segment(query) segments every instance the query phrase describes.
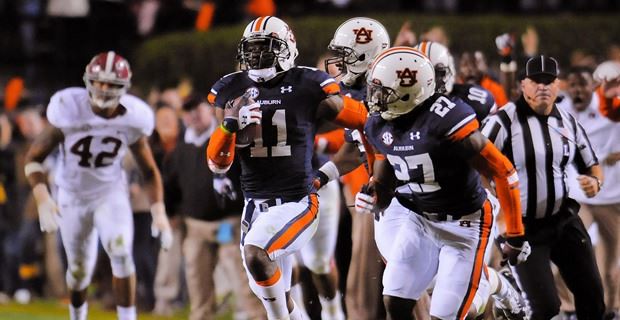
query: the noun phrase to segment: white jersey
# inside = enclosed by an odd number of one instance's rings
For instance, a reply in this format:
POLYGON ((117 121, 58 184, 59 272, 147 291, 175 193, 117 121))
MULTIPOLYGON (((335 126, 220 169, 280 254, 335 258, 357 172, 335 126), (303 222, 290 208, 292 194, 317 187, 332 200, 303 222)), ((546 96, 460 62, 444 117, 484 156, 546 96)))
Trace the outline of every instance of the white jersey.
POLYGON ((55 175, 55 182, 62 189, 86 196, 95 195, 105 190, 117 187, 126 183, 123 170, 121 164, 129 146, 136 142, 140 137, 151 135, 154 127, 154 114, 150 107, 142 100, 132 95, 123 95, 120 100, 120 104, 127 109, 124 114, 108 119, 98 116, 92 111, 86 88, 76 88, 63 89, 53 95, 47 109, 47 117, 50 123, 63 132, 64 138, 55 175))
POLYGON ((581 203, 596 205, 616 204, 620 202, 620 162, 610 166, 604 160, 611 153, 620 152, 620 144, 617 143, 617 137, 620 136, 620 123, 613 122, 601 114, 599 110, 599 98, 597 94, 593 92, 591 102, 585 110, 580 112, 576 111, 568 94, 558 106, 569 112, 581 123, 596 154, 603 171, 604 185, 599 193, 594 198, 587 198, 579 186, 577 178, 578 174, 574 167, 569 167, 567 172, 569 191, 570 196, 581 203))

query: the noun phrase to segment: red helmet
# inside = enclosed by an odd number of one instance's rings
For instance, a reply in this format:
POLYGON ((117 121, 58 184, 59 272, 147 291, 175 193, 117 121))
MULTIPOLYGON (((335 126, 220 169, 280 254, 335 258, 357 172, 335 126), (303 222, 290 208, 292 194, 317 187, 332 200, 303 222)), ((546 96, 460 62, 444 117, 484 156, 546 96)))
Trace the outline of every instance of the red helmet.
POLYGON ((90 102, 95 106, 101 108, 109 108, 117 106, 121 96, 126 93, 131 84, 131 78, 132 74, 129 63, 126 59, 112 51, 109 51, 95 55, 85 69, 84 77, 83 78, 89 93, 90 102), (93 82, 99 82, 109 84, 106 89, 99 86, 95 86, 93 82))

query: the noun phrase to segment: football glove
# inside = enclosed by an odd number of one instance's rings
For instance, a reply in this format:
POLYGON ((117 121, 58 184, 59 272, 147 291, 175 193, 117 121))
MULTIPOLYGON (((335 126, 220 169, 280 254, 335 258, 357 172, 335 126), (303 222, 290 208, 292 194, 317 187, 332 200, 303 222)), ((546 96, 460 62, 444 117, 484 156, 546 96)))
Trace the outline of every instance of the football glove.
POLYGON ((40 228, 42 232, 55 232, 58 228, 58 224, 56 220, 59 215, 58 207, 56 203, 52 198, 50 194, 46 185, 42 183, 38 183, 33 189, 33 194, 35 201, 37 205, 37 209, 39 217, 40 228))
POLYGON ((357 213, 364 214, 373 214, 376 209, 376 197, 372 193, 368 185, 364 185, 360 191, 356 194, 355 199, 355 208, 357 213))
POLYGON ((214 174, 213 179, 213 187, 216 194, 222 197, 227 198, 230 200, 237 200, 237 195, 234 188, 232 181, 224 174, 214 174))
POLYGON ((161 246, 162 249, 167 250, 171 248, 173 240, 172 230, 165 210, 165 206, 163 202, 157 202, 151 206, 151 213, 153 221, 151 226, 152 236, 155 238, 159 237, 161 246))
POLYGON ((531 252, 531 248, 528 242, 522 237, 513 237, 505 239, 507 240, 502 245, 502 252, 505 260, 512 266, 514 266, 523 262, 526 261, 531 252))

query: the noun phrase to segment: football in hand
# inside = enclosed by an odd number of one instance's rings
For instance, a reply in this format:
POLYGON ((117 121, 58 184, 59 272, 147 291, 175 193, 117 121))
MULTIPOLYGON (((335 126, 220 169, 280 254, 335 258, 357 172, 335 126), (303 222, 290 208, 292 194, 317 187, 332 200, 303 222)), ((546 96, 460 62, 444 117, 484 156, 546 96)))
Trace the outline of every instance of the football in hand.
MULTIPOLYGON (((260 131, 262 128, 260 124, 252 123, 246 126, 242 129, 236 132, 236 146, 240 148, 249 146, 260 133, 260 131)), ((230 112, 237 113, 233 116, 239 117, 239 111, 241 107, 250 105, 256 102, 245 94, 234 99, 226 109, 225 112, 230 112)))

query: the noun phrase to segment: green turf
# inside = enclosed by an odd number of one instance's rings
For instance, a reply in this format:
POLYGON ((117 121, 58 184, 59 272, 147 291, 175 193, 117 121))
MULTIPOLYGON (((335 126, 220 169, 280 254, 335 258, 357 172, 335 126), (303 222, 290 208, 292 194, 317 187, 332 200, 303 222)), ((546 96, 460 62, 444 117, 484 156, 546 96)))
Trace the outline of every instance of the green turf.
MULTIPOLYGON (((23 305, 12 302, 8 304, 0 304, 0 320, 64 320, 68 319, 68 306, 58 301, 50 300, 36 300, 27 305, 23 305)), ((89 305, 89 311, 88 320, 103 320, 116 319, 116 313, 112 311, 106 311, 101 308, 99 304, 94 303, 89 305)), ((159 320, 184 319, 188 319, 188 310, 183 310, 171 317, 166 317, 156 316, 143 312, 138 314, 138 319, 143 320, 159 320)), ((218 320, 227 320, 232 319, 230 313, 216 318, 218 320)))

